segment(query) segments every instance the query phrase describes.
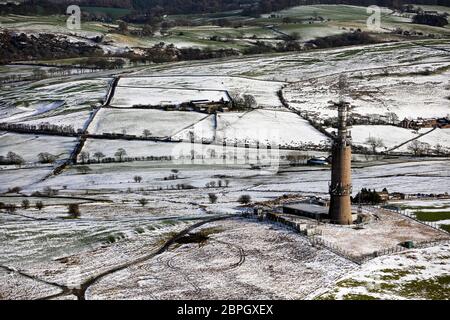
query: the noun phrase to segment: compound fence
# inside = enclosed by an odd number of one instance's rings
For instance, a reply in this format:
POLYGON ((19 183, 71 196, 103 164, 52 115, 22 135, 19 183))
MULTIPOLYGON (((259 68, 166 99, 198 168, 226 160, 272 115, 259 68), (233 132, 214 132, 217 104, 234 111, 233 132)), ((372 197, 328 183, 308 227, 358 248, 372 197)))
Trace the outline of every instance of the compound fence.
POLYGON ((450 234, 450 232, 447 231, 441 228, 439 224, 435 222, 429 221, 425 221, 417 219, 416 215, 413 213, 407 210, 405 210, 395 206, 383 206, 381 209, 392 212, 400 214, 420 223, 431 227, 445 233, 450 234))

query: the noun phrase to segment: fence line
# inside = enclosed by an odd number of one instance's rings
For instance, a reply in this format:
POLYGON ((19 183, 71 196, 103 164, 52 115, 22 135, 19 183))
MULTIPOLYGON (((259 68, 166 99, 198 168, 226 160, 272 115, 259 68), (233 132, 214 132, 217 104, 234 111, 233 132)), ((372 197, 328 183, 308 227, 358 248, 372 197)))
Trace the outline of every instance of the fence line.
POLYGON ((382 207, 382 209, 388 211, 400 214, 409 218, 415 221, 433 228, 439 231, 443 232, 447 234, 450 234, 447 230, 442 229, 438 223, 430 221, 423 221, 416 218, 415 214, 411 213, 406 210, 393 206, 390 206, 386 207, 382 207))

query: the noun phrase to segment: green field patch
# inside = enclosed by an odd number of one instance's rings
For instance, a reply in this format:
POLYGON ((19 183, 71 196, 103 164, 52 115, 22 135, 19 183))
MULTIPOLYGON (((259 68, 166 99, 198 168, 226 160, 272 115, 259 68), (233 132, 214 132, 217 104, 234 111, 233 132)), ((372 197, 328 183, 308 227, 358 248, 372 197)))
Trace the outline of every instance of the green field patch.
POLYGON ((367 286, 367 282, 355 280, 353 279, 345 279, 347 280, 338 281, 340 282, 336 283, 336 286, 344 288, 347 288, 362 287, 360 286, 365 287, 367 286))
POLYGON ((446 275, 424 280, 418 280, 410 281, 406 283, 401 285, 399 292, 402 296, 410 298, 422 298, 434 300, 446 300, 450 299, 450 275, 446 275))
POLYGON ((113 19, 117 19, 131 13, 131 9, 121 8, 101 7, 84 7, 84 6, 80 8, 82 11, 91 13, 96 14, 103 14, 111 16, 113 19))
POLYGON ((364 294, 347 294, 343 296, 343 300, 379 300, 379 298, 372 296, 364 294))
POLYGON ((382 269, 381 272, 384 273, 380 278, 382 280, 398 280, 407 275, 410 274, 410 271, 406 270, 394 269, 382 269))
POLYGON ((425 212, 427 211, 416 211, 415 214, 416 218, 421 221, 435 222, 437 221, 446 220, 450 219, 450 211, 427 212, 425 212))

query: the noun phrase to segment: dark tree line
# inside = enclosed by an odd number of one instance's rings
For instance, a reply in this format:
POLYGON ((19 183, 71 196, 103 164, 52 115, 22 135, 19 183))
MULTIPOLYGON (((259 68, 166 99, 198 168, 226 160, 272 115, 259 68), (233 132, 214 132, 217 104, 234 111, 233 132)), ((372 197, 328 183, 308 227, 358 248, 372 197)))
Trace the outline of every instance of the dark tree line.
POLYGON ((133 16, 139 16, 141 20, 146 16, 151 15, 160 16, 166 14, 180 14, 209 13, 236 10, 243 10, 244 15, 257 16, 263 13, 268 13, 299 5, 324 4, 344 4, 365 6, 374 5, 399 8, 405 4, 439 5, 448 6, 449 0, 205 0, 201 1, 197 0, 26 0, 18 5, 10 3, 0 5, 0 14, 60 14, 64 14, 67 6, 73 4, 77 4, 83 6, 88 6, 118 8, 124 8, 134 10, 134 12, 129 18, 131 21, 133 16))
POLYGON ((308 42, 308 44, 313 46, 316 48, 326 48, 347 46, 351 45, 355 45, 370 44, 377 43, 378 41, 367 33, 365 32, 361 32, 355 31, 357 32, 348 33, 337 35, 329 36, 315 39, 308 42))
MULTIPOLYGON (((352 203, 372 204, 373 205, 383 202, 381 197, 378 192, 374 189, 374 190, 363 188, 362 188, 360 192, 354 197, 352 197, 352 203)), ((387 190, 386 189, 382 190, 387 192, 387 190)))
POLYGON ((46 0, 27 0, 17 4, 11 2, 0 3, 0 15, 14 14, 23 15, 41 15, 62 14, 66 11, 66 6, 46 0))
POLYGON ((51 124, 46 122, 46 123, 35 124, 17 123, 0 123, 0 130, 21 132, 28 133, 48 133, 66 135, 74 135, 77 133, 72 125, 59 125, 51 124))
POLYGON ((216 50, 208 48, 201 49, 197 48, 178 48, 171 44, 159 43, 152 47, 145 49, 145 55, 136 55, 130 54, 128 57, 132 63, 143 63, 148 62, 159 63, 190 60, 201 60, 233 56, 239 55, 239 51, 232 49, 218 49, 216 50))
POLYGON ((419 24, 423 24, 432 26, 443 27, 446 25, 448 25, 448 21, 446 17, 442 15, 424 14, 418 14, 413 17, 413 23, 419 24))
POLYGON ((28 35, 23 33, 19 34, 10 32, 6 30, 0 33, 0 46, 2 49, 0 52, 0 64, 4 64, 13 61, 36 59, 40 59, 44 60, 51 59, 60 59, 87 56, 96 56, 104 54, 100 47, 89 45, 83 42, 70 42, 67 38, 50 34, 28 35))

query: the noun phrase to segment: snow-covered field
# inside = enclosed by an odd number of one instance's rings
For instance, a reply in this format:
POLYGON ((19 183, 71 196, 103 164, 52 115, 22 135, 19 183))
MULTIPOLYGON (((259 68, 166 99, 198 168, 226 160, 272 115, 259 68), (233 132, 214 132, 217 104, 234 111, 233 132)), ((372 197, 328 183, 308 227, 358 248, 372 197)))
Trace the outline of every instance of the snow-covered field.
POLYGON ((204 75, 243 75, 258 79, 296 82, 343 73, 355 74, 362 72, 378 74, 387 68, 391 73, 402 67, 413 70, 424 69, 440 62, 448 65, 450 59, 447 52, 433 49, 434 48, 450 50, 450 45, 444 41, 421 41, 420 43, 429 44, 433 48, 428 48, 412 43, 389 43, 374 45, 365 45, 297 53, 261 56, 205 62, 197 62, 179 63, 172 66, 153 66, 135 74, 141 76, 154 75, 156 71, 160 75, 175 75, 179 76, 204 75))
MULTIPOLYGON (((376 117, 376 115, 384 115, 388 113, 395 113, 399 119, 410 118, 414 119, 419 118, 444 117, 450 114, 448 99, 450 92, 449 82, 450 70, 437 74, 423 75, 417 74, 411 75, 419 70, 424 71, 428 69, 431 73, 440 67, 450 67, 450 62, 446 64, 413 66, 401 71, 386 67, 385 71, 380 69, 378 76, 374 76, 373 72, 354 72, 349 82, 349 101, 352 106, 352 112, 357 115, 376 117)), ((316 118, 321 119, 337 116, 337 110, 330 108, 329 101, 336 99, 336 86, 338 81, 337 76, 330 76, 319 79, 315 79, 288 86, 285 91, 285 96, 291 106, 316 118)))
MULTIPOLYGON (((444 193, 449 191, 448 182, 448 177, 450 173, 450 161, 441 161, 431 162, 425 161, 423 162, 409 162, 368 167, 364 168, 356 168, 352 169, 353 187, 354 194, 363 187, 368 188, 375 189, 379 191, 386 187, 391 192, 420 193, 444 193)), ((266 190, 285 192, 292 191, 290 192, 319 193, 326 196, 328 189, 328 183, 330 179, 330 173, 326 171, 303 172, 298 175, 289 175, 281 182, 275 182, 275 181, 264 183, 250 189, 262 192, 266 190)))
MULTIPOLYGON (((217 91, 227 91, 231 94, 246 94, 254 96, 258 105, 262 107, 277 107, 282 106, 276 92, 281 89, 283 82, 275 81, 266 81, 255 79, 240 77, 217 76, 207 75, 195 76, 177 75, 175 76, 160 76, 138 77, 125 77, 120 79, 119 86, 132 87, 165 88, 191 89, 217 91)), ((184 101, 196 100, 196 91, 192 93, 186 92, 187 97, 184 101)), ((169 95, 174 94, 170 90, 169 95)))
POLYGON ((351 273, 337 282, 333 289, 323 291, 329 291, 318 298, 321 299, 395 299, 417 299, 421 300, 425 299, 446 300, 450 299, 448 279, 450 275, 450 244, 447 243, 424 249, 411 250, 401 253, 393 255, 380 257, 372 260, 363 265, 361 269, 351 273))
POLYGON ((156 259, 149 260, 103 278, 97 285, 86 293, 90 299, 138 298, 151 299, 227 299, 231 297, 238 299, 302 299, 320 286, 328 287, 338 278, 355 268, 355 265, 325 250, 313 248, 305 240, 288 231, 239 219, 208 224, 197 232, 203 230, 210 233, 208 240, 201 247, 196 243, 183 244, 171 248, 156 259), (116 285, 119 279, 122 285, 119 289, 116 285))
MULTIPOLYGON (((450 129, 448 128, 446 129, 437 129, 417 139, 420 142, 429 144, 430 147, 435 149, 438 144, 442 147, 442 150, 446 151, 450 150, 450 129)), ((408 151, 408 144, 403 146, 398 150, 404 151, 408 151)), ((419 135, 420 134, 430 130, 428 129, 422 129, 420 130, 419 131, 419 135)))
POLYGON ((224 91, 213 91, 182 89, 174 89, 166 88, 162 89, 158 88, 128 87, 118 86, 113 99, 111 102, 111 106, 125 108, 129 108, 141 105, 145 106, 174 105, 199 100, 206 100, 212 102, 228 101, 228 97, 224 91))
MULTIPOLYGON (((54 176, 51 166, 3 166, 0 170, 0 193, 21 186, 21 192, 2 197, 0 202, 17 204, 16 212, 0 211, 0 299, 44 298, 60 293, 60 285, 76 286, 90 278, 100 276, 84 295, 88 299, 125 298, 167 299, 172 298, 277 298, 290 299, 313 298, 328 291, 324 297, 345 298, 360 294, 392 298, 437 297, 431 293, 415 291, 409 287, 413 281, 439 281, 448 276, 448 244, 375 259, 361 267, 322 248, 314 247, 302 236, 279 226, 236 218, 209 223, 190 232, 207 232, 207 241, 201 246, 196 243, 179 243, 157 256, 153 255, 172 236, 200 220, 239 212, 239 197, 247 193, 253 202, 273 200, 286 194, 328 196, 329 167, 279 167, 280 162, 287 164, 286 156, 299 155, 306 159, 316 156, 328 156, 324 149, 328 139, 300 116, 283 108, 276 92, 281 89, 290 106, 320 119, 336 115, 327 102, 337 98, 336 76, 343 72, 349 75, 350 87, 349 98, 354 105, 353 112, 362 115, 396 113, 398 117, 445 116, 449 113, 449 44, 432 40, 423 42, 434 47, 425 47, 412 43, 393 43, 307 52, 155 65, 121 78, 111 104, 98 112, 88 129, 90 133, 117 133, 142 136, 145 129, 154 137, 171 137, 184 142, 136 141, 88 138, 82 149, 93 158, 98 151, 113 159, 119 147, 125 149, 126 157, 137 158, 142 161, 70 165, 54 176), (199 99, 228 100, 227 92, 254 95, 260 109, 242 113, 232 112, 208 114, 130 108, 136 105, 175 104, 199 99), (318 151, 266 150, 264 146, 267 142, 318 151), (58 196, 50 198, 25 197, 49 187, 59 190, 58 196), (80 202, 81 218, 68 220, 67 204, 80 202), (371 279, 381 279, 379 291, 371 290, 371 279), (45 202, 42 211, 33 207, 38 198, 45 202), (31 208, 20 208, 23 199, 31 200, 31 208), (361 282, 337 282, 343 277, 361 282), (212 203, 210 193, 217 195, 217 203, 212 203), (405 268, 410 274, 390 270, 405 268), (257 141, 264 145, 260 150, 254 148, 257 141), (27 279, 18 270, 32 276, 27 279), (189 143, 192 133, 196 143, 189 143)), ((1 89, 0 118, 7 122, 69 124, 82 129, 93 108, 103 104, 111 79, 77 76, 60 80, 46 80, 22 86, 8 85, 1 89)), ((352 171, 354 194, 362 188, 408 193, 444 193, 449 191, 450 162, 446 159, 407 158, 370 160, 358 154, 359 160, 352 171)), ((405 219, 386 219, 351 236, 331 225, 321 236, 342 245, 356 245, 346 248, 367 252, 394 245, 409 238, 403 235, 410 229, 413 240, 434 239, 436 230, 425 232, 405 219), (378 234, 367 242, 367 237, 378 230, 378 234)), ((40 152, 49 152, 65 160, 74 149, 76 138, 10 133, 0 133, 0 156, 12 151, 35 163, 40 152)), ((422 134, 391 126, 357 125, 352 130, 355 145, 365 145, 368 137, 381 138, 388 149, 422 134)), ((433 146, 438 143, 449 148, 450 129, 438 129, 418 139, 433 146)), ((447 215, 448 203, 431 208, 414 208, 410 210, 447 215)), ((448 288, 448 280, 434 292, 448 288)), ((74 291, 59 298, 74 298, 74 291)))
MULTIPOLYGON (((374 138, 381 139, 384 145, 383 147, 377 148, 377 151, 384 151, 385 148, 390 149, 401 144, 411 139, 418 137, 420 133, 418 133, 411 129, 406 129, 404 128, 386 125, 356 125, 351 127, 352 140, 355 145, 361 145, 366 147, 371 151, 371 146, 367 143, 367 139, 374 138)), ((328 129, 332 131, 336 129, 328 129)))
POLYGON ((99 111, 88 129, 89 132, 93 134, 116 133, 120 134, 125 133, 131 135, 144 136, 144 130, 149 130, 150 136, 159 137, 169 137, 176 134, 186 128, 195 124, 208 116, 206 114, 194 112, 168 111, 148 109, 120 109, 104 108, 99 111))
POLYGON ((233 113, 226 113, 218 115, 218 125, 216 134, 216 138, 218 142, 225 140, 231 142, 236 140, 243 141, 254 144, 258 141, 262 144, 275 144, 285 146, 326 145, 330 142, 327 137, 312 127, 308 122, 292 112, 284 111, 256 110, 245 114, 233 113))
POLYGON ((44 80, 40 82, 18 87, 14 85, 5 85, 2 89, 2 99, 0 102, 0 117, 2 122, 26 122, 41 123, 53 121, 53 117, 57 116, 55 124, 68 125, 72 124, 79 127, 87 120, 79 112, 91 110, 93 106, 98 106, 102 104, 106 97, 111 79, 103 78, 91 79, 68 81, 60 81, 44 80), (70 113, 77 113, 73 115, 70 113))
POLYGON ((57 157, 57 160, 67 159, 75 146, 77 139, 70 137, 64 137, 40 135, 24 134, 20 134, 0 132, 0 155, 6 156, 8 152, 13 152, 19 155, 27 162, 38 162, 38 154, 44 152, 49 153, 57 157))

